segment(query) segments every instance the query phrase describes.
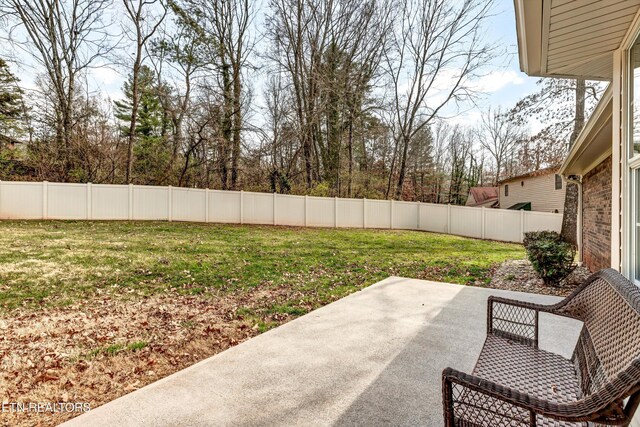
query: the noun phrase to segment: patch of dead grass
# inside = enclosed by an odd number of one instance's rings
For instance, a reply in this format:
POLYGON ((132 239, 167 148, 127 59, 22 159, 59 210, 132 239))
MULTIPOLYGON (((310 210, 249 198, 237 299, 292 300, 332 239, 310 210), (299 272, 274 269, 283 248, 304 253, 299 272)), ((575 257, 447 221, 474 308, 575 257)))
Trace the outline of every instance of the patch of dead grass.
MULTIPOLYGON (((9 316, 0 318, 0 326, 4 333, 0 338, 0 387, 4 402, 87 402, 94 408, 226 349, 260 333, 265 326, 272 327, 288 321, 296 315, 273 311, 273 307, 291 300, 314 297, 284 288, 257 287, 244 292, 222 295, 214 299, 180 295, 153 296, 133 302, 105 298, 62 308, 47 308, 39 311, 16 310, 9 316)), ((43 414, 4 414, 0 415, 3 423, 16 426, 41 425, 56 425, 76 415, 71 413, 43 414)))

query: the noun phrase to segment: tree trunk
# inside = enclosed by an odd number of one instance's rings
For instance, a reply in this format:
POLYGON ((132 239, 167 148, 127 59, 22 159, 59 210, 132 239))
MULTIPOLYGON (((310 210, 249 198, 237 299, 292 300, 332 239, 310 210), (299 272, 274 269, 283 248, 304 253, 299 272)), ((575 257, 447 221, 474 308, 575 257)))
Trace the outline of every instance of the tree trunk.
POLYGON ((129 185, 132 181, 133 159, 133 155, 139 103, 139 92, 138 83, 142 59, 142 46, 138 44, 136 55, 136 59, 133 66, 132 85, 131 92, 132 90, 132 104, 131 117, 127 142, 127 151, 126 182, 129 185))
POLYGON ((241 92, 242 88, 241 83, 240 64, 235 64, 233 74, 234 74, 233 89, 233 128, 232 145, 231 184, 231 190, 236 190, 239 175, 238 168, 241 151, 241 132, 242 122, 241 99, 241 92))
POLYGON ((401 200, 405 176, 406 174, 406 169, 407 157, 409 142, 409 138, 405 137, 402 138, 403 144, 403 149, 400 161, 400 166, 397 186, 395 194, 395 200, 401 200))
MULTIPOLYGON (((579 189, 576 184, 567 184, 565 197, 563 219, 561 233, 563 238, 577 246, 577 221, 578 209, 579 189)), ((574 128, 569 141, 569 150, 570 150, 584 126, 585 122, 585 103, 586 85, 584 80, 580 79, 576 81, 576 92, 575 115, 574 128)))
POLYGON ((348 157, 349 162, 348 167, 348 197, 351 198, 353 193, 352 194, 353 174, 353 119, 349 121, 348 136, 348 157))
POLYGON ((232 85, 229 66, 228 64, 223 63, 222 68, 223 94, 224 110, 222 124, 222 139, 220 142, 220 148, 219 170, 221 182, 221 186, 223 190, 229 189, 228 174, 228 167, 229 157, 232 151, 233 125, 233 106, 232 85))

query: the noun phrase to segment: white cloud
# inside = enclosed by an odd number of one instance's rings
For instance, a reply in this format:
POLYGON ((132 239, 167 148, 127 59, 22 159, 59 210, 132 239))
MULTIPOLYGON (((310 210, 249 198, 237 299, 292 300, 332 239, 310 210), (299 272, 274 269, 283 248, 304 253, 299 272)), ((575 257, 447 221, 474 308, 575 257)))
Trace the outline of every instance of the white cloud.
POLYGON ((91 77, 95 80, 95 82, 102 86, 110 85, 116 81, 120 81, 122 78, 119 73, 110 67, 103 65, 98 67, 92 68, 90 72, 91 77))
POLYGON ((484 93, 492 93, 500 90, 509 85, 519 85, 523 84, 525 80, 520 74, 513 70, 495 70, 471 82, 470 86, 476 91, 484 93))

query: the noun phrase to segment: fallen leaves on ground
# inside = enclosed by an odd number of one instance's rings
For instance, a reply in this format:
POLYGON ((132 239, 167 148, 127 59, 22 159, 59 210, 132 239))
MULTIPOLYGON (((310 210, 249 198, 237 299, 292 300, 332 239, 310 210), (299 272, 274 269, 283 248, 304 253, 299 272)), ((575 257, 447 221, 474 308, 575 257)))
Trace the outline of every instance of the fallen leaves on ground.
MULTIPOLYGON (((50 308, 37 311, 17 310, 0 319, 3 334, 0 338, 0 388, 4 402, 87 402, 94 408, 246 340, 260 332, 258 322, 275 326, 291 319, 296 316, 269 310, 272 305, 303 297, 285 289, 262 289, 258 287, 241 293, 222 295, 216 298, 203 298, 179 295, 155 296, 132 302, 105 298, 62 308, 50 308), (240 307, 243 313, 253 313, 250 317, 238 313, 240 307)), ((2 424, 19 426, 36 425, 56 425, 78 414, 1 413, 2 424)))

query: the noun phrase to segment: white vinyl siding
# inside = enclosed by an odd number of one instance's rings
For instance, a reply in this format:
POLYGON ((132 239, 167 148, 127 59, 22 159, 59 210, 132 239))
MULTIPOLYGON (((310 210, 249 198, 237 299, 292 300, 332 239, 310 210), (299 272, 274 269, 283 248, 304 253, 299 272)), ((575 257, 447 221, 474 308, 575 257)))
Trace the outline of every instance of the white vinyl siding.
POLYGON ((581 0, 577 1, 559 0, 543 1, 543 23, 541 52, 543 64, 543 73, 560 74, 581 74, 606 79, 611 77, 613 65, 611 52, 618 48, 638 10, 639 0, 620 0, 605 2, 598 0, 581 0))
POLYGON ((556 190, 555 176, 554 172, 546 175, 531 177, 527 177, 505 182, 500 187, 500 209, 506 209, 518 203, 530 202, 532 211, 549 212, 563 212, 566 186, 563 181, 562 189, 556 190), (508 196, 505 196, 505 185, 509 185, 508 196), (520 184, 524 181, 524 185, 520 184))

